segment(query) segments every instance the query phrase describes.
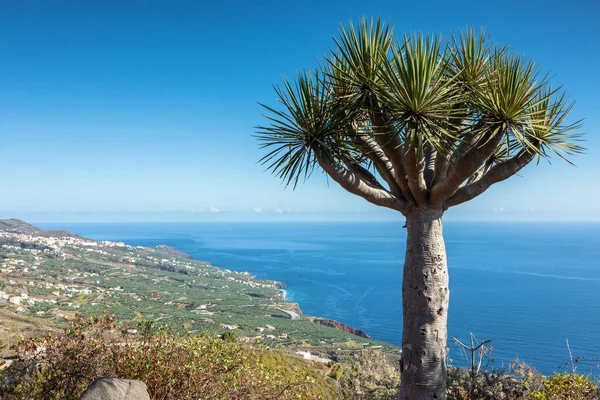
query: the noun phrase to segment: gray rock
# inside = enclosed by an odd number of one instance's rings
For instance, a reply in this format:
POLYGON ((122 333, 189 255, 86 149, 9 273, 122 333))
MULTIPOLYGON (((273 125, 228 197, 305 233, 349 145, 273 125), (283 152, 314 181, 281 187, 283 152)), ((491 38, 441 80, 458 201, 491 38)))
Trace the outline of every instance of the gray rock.
POLYGON ((100 377, 95 380, 89 386, 84 393, 80 396, 79 400, 151 400, 144 382, 137 380, 130 380, 108 377, 100 377))

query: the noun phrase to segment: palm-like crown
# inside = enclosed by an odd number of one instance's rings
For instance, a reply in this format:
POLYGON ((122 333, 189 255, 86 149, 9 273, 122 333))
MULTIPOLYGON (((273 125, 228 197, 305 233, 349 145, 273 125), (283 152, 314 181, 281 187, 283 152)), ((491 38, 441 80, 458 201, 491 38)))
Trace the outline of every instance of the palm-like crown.
POLYGON ((553 89, 547 78, 531 60, 489 42, 484 33, 468 29, 444 42, 441 37, 415 34, 394 41, 393 27, 380 21, 362 19, 356 28, 351 24, 341 28, 333 49, 318 69, 304 71, 275 89, 280 102, 280 107, 264 106, 269 124, 258 128, 258 137, 269 152, 260 160, 288 185, 296 186, 300 179, 307 179, 318 165, 334 180, 347 190, 373 203, 406 213, 418 206, 450 207, 467 201, 482 193, 493 184, 511 177, 535 158, 549 158, 553 153, 563 158, 583 150, 578 144, 580 122, 568 123, 567 118, 573 105, 562 91, 553 89))

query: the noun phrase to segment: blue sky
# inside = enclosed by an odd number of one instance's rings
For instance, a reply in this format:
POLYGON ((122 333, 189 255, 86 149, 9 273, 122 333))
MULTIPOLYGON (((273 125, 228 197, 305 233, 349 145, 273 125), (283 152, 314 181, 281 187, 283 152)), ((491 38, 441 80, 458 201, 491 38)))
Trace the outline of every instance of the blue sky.
POLYGON ((23 1, 0 1, 0 182, 3 188, 0 200, 0 217, 13 216, 35 221, 165 220, 395 219, 395 213, 381 210, 327 182, 319 173, 293 192, 256 163, 262 154, 253 135, 255 126, 262 123, 260 103, 275 104, 273 85, 280 82, 280 77, 317 64, 318 59, 329 49, 340 24, 367 15, 392 20, 398 33, 416 31, 445 33, 467 26, 485 26, 493 39, 533 58, 552 74, 553 82, 564 86, 577 102, 572 119, 585 118, 587 154, 575 157, 576 168, 559 160, 526 168, 519 177, 495 186, 478 199, 450 211, 448 219, 600 220, 599 182, 600 116, 598 53, 600 3, 593 1, 453 1, 335 1, 254 2, 152 1, 23 1))

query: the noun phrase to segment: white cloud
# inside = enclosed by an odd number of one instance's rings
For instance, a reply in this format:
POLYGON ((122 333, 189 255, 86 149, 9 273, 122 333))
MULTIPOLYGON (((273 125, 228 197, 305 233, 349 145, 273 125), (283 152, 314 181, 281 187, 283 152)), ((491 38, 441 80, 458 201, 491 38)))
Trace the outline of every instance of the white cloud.
POLYGON ((498 213, 504 212, 504 208, 500 207, 501 208, 493 208, 492 211, 498 213))
POLYGON ((219 213, 220 211, 219 209, 213 206, 212 206, 209 208, 209 212, 212 213, 219 213))
POLYGON ((256 213, 262 213, 263 211, 261 207, 256 206, 252 208, 252 212, 253 211, 256 213))
POLYGON ((272 211, 279 214, 281 214, 283 213, 283 210, 280 208, 277 208, 272 211))

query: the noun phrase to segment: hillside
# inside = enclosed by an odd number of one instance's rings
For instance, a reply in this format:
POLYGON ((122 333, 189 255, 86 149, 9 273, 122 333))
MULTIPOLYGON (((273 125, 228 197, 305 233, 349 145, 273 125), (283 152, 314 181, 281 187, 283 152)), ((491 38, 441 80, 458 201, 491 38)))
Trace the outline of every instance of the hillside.
POLYGON ((283 283, 258 279, 245 272, 235 272, 215 267, 206 262, 191 259, 188 255, 166 246, 150 248, 115 242, 99 242, 61 231, 45 231, 18 220, 0 220, 0 339, 10 343, 17 332, 32 336, 64 325, 64 319, 80 313, 86 316, 102 314, 105 309, 122 321, 130 321, 133 329, 140 320, 150 320, 156 325, 167 324, 180 329, 198 333, 206 330, 219 332, 232 331, 243 341, 264 343, 270 346, 295 348, 310 345, 313 350, 327 353, 330 349, 351 349, 381 346, 396 352, 395 346, 373 341, 364 333, 334 322, 303 315, 297 304, 284 300, 282 292, 283 283))
POLYGON ((21 234, 45 237, 79 237, 79 236, 67 231, 59 230, 43 230, 39 228, 20 220, 12 218, 14 219, 6 219, 0 220, 0 231, 11 233, 21 234))

